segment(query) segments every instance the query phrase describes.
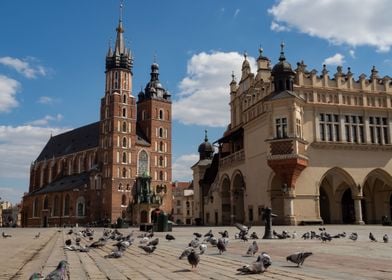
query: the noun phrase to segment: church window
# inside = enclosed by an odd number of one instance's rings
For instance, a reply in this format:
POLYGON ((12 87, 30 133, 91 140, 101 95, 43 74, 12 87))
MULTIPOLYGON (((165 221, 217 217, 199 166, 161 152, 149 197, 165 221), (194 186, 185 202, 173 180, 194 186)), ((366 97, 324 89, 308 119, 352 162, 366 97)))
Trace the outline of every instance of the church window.
POLYGON ((159 128, 159 137, 161 137, 162 138, 164 133, 163 130, 163 128, 159 128))
POLYGON ((159 171, 159 180, 163 180, 163 171, 159 171))
POLYGON ((123 163, 127 163, 127 156, 126 152, 123 152, 122 161, 123 163))
POLYGON ((117 89, 118 87, 118 73, 116 70, 115 75, 114 88, 117 89))
POLYGON ((64 201, 64 205, 63 214, 65 216, 69 216, 70 212, 69 205, 70 207, 70 198, 68 194, 65 197, 64 201))
POLYGON ((127 177, 127 172, 126 168, 123 168, 122 173, 122 177, 125 178, 127 177))
POLYGON ((287 138, 287 118, 278 118, 275 120, 276 134, 276 138, 280 139, 283 138, 287 138))
POLYGON ((148 155, 146 151, 142 150, 139 154, 138 167, 138 174, 140 175, 144 174, 148 174, 148 155))
POLYGON ((163 158, 161 155, 159 158, 159 166, 162 167, 163 165, 163 158))
POLYGON ((118 189, 119 191, 123 189, 122 184, 120 182, 118 189))
POLYGON ((33 205, 33 217, 38 217, 39 207, 39 202, 38 198, 35 198, 33 205))
POLYGON ((43 209, 49 209, 48 197, 46 196, 45 195, 44 201, 44 205, 43 209))
POLYGON ((127 146, 127 138, 125 137, 124 136, 122 145, 125 149, 127 146))
POLYGON ((76 206, 77 212, 77 216, 80 217, 84 217, 85 215, 85 201, 84 197, 79 197, 77 200, 76 206))
POLYGON ((125 93, 123 96, 123 103, 126 103, 127 102, 127 98, 125 93))
POLYGON ((126 189, 128 192, 130 190, 130 186, 131 185, 127 184, 126 189))
POLYGON ((127 204, 126 195, 122 195, 122 199, 121 202, 122 200, 121 204, 124 206, 127 204))
POLYGON ((126 132, 127 130, 127 123, 125 122, 123 122, 122 129, 123 132, 126 132))
POLYGON ((168 122, 170 120, 170 116, 169 111, 168 109, 166 114, 167 118, 168 122))
POLYGON ((162 120, 163 120, 164 116, 163 115, 163 111, 161 108, 159 111, 159 119, 162 120))
POLYGON ((59 197, 56 195, 54 198, 53 207, 53 211, 52 215, 55 216, 59 216, 59 197))
POLYGON ((123 108, 122 111, 122 116, 125 117, 126 117, 126 108, 123 108))
POLYGON ((164 145, 162 141, 161 141, 159 145, 159 151, 162 152, 163 152, 163 149, 164 145))

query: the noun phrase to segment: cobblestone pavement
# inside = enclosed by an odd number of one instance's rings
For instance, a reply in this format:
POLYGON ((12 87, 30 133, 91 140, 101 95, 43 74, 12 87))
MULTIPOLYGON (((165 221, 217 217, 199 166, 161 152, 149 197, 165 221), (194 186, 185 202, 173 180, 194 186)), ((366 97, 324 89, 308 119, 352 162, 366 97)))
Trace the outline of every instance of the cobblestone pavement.
MULTIPOLYGON (((87 253, 68 251, 64 249, 64 240, 71 238, 74 242, 76 236, 67 234, 70 228, 0 228, 0 230, 12 235, 9 239, 0 237, 0 279, 28 279, 33 272, 41 272, 45 275, 54 270, 60 260, 64 259, 69 262, 70 279, 259 279, 392 279, 392 243, 382 243, 382 237, 386 232, 392 239, 392 227, 374 226, 346 226, 333 225, 325 227, 330 234, 358 232, 360 238, 355 242, 347 238, 334 239, 330 242, 323 243, 319 240, 304 240, 300 238, 304 232, 312 230, 318 232, 318 226, 274 227, 275 231, 280 232, 285 229, 291 233, 295 231, 298 237, 294 239, 277 240, 258 240, 259 249, 268 253, 272 259, 272 265, 264 274, 248 275, 239 275, 235 269, 255 261, 256 257, 244 256, 250 243, 235 239, 233 235, 239 231, 234 227, 174 227, 171 233, 177 240, 171 241, 164 240, 166 233, 157 232, 154 237, 160 237, 159 244, 155 252, 149 255, 139 248, 139 238, 127 250, 121 259, 112 259, 104 258, 113 248, 114 241, 110 241, 102 249, 92 249, 87 253), (209 246, 206 253, 200 257, 201 261, 196 269, 192 269, 186 259, 181 260, 177 258, 192 239, 193 232, 205 233, 211 228, 216 237, 219 231, 228 230, 230 239, 227 251, 220 256, 216 247, 209 246), (314 252, 314 255, 308 258, 302 267, 286 262, 286 256, 295 252, 304 250, 314 252), (370 231, 375 235, 379 242, 371 242, 368 237, 370 231), (40 237, 35 240, 34 236, 40 231, 40 237)), ((259 237, 263 237, 264 227, 252 227, 250 232, 255 231, 259 237)), ((119 230, 127 234, 134 230, 134 237, 140 233, 137 227, 119 230)), ((102 234, 103 228, 96 228, 94 237, 96 241, 102 234)), ((91 244, 87 239, 82 239, 82 244, 91 244)))

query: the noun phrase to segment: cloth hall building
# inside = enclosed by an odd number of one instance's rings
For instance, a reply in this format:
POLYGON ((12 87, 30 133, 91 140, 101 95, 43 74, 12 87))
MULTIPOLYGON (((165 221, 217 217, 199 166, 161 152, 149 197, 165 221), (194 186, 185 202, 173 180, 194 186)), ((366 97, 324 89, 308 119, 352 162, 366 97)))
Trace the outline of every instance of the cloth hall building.
POLYGON ((324 65, 320 74, 315 70, 309 71, 303 62, 298 62, 295 70, 286 59, 282 45, 279 60, 272 68, 269 60, 261 51, 257 61, 257 73, 252 73, 246 55, 242 65, 242 73, 238 83, 234 76, 230 86, 230 122, 222 137, 215 142, 220 151, 213 154, 214 149, 207 137, 199 147, 200 160, 192 167, 196 218, 202 219, 204 224, 215 225, 229 225, 235 222, 260 224, 264 207, 271 207, 273 213, 277 215, 272 221, 277 224, 330 223, 380 223, 383 216, 392 217, 392 144, 391 140, 392 118, 392 86, 390 76, 380 77, 374 66, 368 78, 364 73, 355 78, 349 67, 345 72, 340 66, 335 73, 330 73, 324 65))
POLYGON ((151 67, 151 78, 144 90, 139 93, 136 100, 132 90, 133 60, 130 50, 125 46, 123 23, 120 17, 114 49, 110 47, 106 56, 106 82, 100 108, 100 121, 51 137, 38 157, 31 165, 29 190, 23 199, 22 222, 24 226, 48 226, 71 224, 90 224, 104 222, 115 223, 119 217, 133 223, 150 222, 154 210, 158 209, 170 213, 172 208, 171 181, 171 134, 172 123, 171 116, 171 96, 163 87, 159 80, 159 66, 154 62, 151 67))

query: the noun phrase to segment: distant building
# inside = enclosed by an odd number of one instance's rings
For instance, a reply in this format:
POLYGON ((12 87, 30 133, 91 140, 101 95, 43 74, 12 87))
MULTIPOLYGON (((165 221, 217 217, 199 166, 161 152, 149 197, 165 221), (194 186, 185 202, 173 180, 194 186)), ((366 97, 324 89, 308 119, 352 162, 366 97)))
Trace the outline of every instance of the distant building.
POLYGON ((173 221, 178 224, 190 225, 195 224, 193 209, 194 207, 194 200, 193 196, 194 196, 193 186, 192 182, 177 182, 177 181, 173 183, 173 191, 172 189, 173 197, 173 209, 172 213, 173 221))
POLYGON ((282 45, 279 61, 271 68, 270 60, 261 51, 257 61, 257 71, 253 74, 246 56, 242 65, 242 73, 238 83, 234 76, 230 85, 230 122, 222 137, 215 142, 219 147, 219 153, 211 155, 211 144, 206 140, 199 148, 200 159, 192 168, 193 174, 195 205, 195 218, 201 218, 204 224, 230 225, 236 222, 262 224, 262 215, 264 207, 270 207, 277 217, 272 220, 275 224, 334 223, 348 224, 381 223, 383 216, 392 217, 392 85, 390 76, 380 77, 374 66, 368 78, 364 73, 356 80, 349 67, 346 72, 339 66, 333 75, 324 66, 319 76, 316 70, 309 71, 303 61, 298 63, 295 70, 286 59, 282 45))
MULTIPOLYGON (((29 190, 23 199, 22 221, 24 226, 49 226, 70 224, 115 223, 119 217, 133 224, 150 222, 152 211, 158 208, 168 213, 172 210, 171 182, 172 178, 172 154, 171 147, 172 123, 171 96, 163 87, 159 80, 159 65, 154 62, 151 66, 151 77, 145 88, 135 96, 132 80, 133 74, 133 58, 130 50, 125 45, 123 24, 121 17, 117 29, 117 34, 114 49, 110 46, 106 55, 105 86, 100 108, 100 121, 51 137, 39 156, 31 165, 29 190)), ((84 112, 75 112, 76 115, 84 112)))

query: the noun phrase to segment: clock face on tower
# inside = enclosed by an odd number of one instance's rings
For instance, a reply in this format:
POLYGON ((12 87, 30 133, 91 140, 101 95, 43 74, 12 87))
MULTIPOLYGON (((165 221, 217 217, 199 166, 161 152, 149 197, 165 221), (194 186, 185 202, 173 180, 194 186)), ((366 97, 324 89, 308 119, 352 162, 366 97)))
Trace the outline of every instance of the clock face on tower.
POLYGON ((148 155, 146 151, 142 150, 139 154, 138 167, 138 172, 139 176, 144 174, 148 175, 149 174, 148 161, 148 155))

